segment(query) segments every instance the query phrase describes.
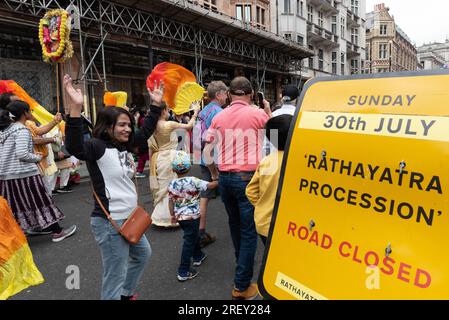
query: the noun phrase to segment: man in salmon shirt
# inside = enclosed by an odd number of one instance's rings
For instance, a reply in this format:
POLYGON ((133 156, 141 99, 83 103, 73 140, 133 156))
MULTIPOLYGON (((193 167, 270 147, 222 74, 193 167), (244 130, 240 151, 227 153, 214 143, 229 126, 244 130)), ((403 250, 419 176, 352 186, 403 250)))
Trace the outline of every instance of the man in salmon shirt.
POLYGON ((229 225, 235 252, 237 266, 235 271, 234 286, 231 298, 241 300, 252 300, 258 296, 257 284, 251 283, 255 255, 257 246, 257 234, 254 221, 254 208, 247 198, 245 193, 246 187, 250 181, 262 157, 264 127, 269 118, 269 103, 264 101, 266 111, 251 106, 253 93, 250 81, 243 77, 237 77, 231 82, 229 90, 231 102, 230 106, 218 114, 213 120, 206 137, 205 157, 213 179, 219 179, 219 190, 229 218, 229 225), (210 156, 215 146, 216 157, 210 156))

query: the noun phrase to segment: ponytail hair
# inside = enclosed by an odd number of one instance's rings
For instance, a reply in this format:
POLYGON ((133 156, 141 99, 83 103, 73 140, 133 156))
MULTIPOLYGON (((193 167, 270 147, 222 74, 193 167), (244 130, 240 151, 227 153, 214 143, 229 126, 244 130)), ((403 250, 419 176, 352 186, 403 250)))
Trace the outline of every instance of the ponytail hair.
POLYGON ((15 122, 19 121, 22 116, 29 112, 30 112, 30 107, 26 102, 18 100, 11 102, 6 106, 5 110, 9 112, 9 116, 12 121, 15 122))

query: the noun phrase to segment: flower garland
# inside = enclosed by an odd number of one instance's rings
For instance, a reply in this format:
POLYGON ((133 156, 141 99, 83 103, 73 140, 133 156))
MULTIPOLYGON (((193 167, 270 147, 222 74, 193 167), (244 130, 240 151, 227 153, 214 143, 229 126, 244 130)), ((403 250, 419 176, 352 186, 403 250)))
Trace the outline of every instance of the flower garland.
POLYGON ((68 22, 69 16, 68 12, 62 9, 56 9, 47 12, 44 17, 40 20, 39 29, 39 38, 42 49, 43 57, 44 61, 48 63, 58 62, 62 62, 69 58, 71 58, 73 54, 73 47, 70 38, 70 25, 68 22))

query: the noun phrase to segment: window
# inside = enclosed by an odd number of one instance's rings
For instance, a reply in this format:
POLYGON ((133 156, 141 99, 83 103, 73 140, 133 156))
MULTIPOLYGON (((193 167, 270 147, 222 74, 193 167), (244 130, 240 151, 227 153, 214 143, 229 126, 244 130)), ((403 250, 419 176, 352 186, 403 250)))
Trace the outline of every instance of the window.
POLYGON ((387 57, 387 44, 380 44, 379 47, 379 59, 386 59, 387 57))
POLYGON ((332 16, 332 22, 331 29, 332 33, 337 34, 337 16, 332 16))
POLYGON ((284 13, 289 14, 291 13, 291 4, 290 2, 292 1, 288 0, 284 0, 284 13))
POLYGON ((313 23, 313 7, 310 5, 308 5, 308 21, 313 23))
POLYGON ((337 57, 337 52, 332 52, 332 72, 333 74, 337 74, 337 62, 338 64, 337 57))
POLYGON ((341 18, 341 36, 344 40, 345 36, 345 30, 346 32, 345 28, 346 22, 345 18, 341 18))
POLYGON ((241 5, 236 5, 236 19, 242 21, 243 19, 243 6, 241 5))
POLYGON ((260 12, 260 7, 256 7, 256 19, 257 23, 260 23, 261 19, 260 12))
POLYGON ((205 8, 210 10, 217 11, 216 2, 216 0, 204 0, 203 3, 203 4, 205 8))
POLYGON ((247 22, 251 22, 252 18, 251 20, 251 5, 246 5, 244 6, 245 10, 245 21, 247 22))
POLYGON ((387 25, 380 25, 380 35, 387 35, 387 25))
POLYGON ((304 37, 299 35, 297 37, 297 42, 302 45, 304 44, 304 37))
POLYGON ((322 26, 323 28, 324 22, 323 12, 319 11, 318 14, 318 24, 321 28, 322 26))
MULTIPOLYGON (((313 56, 309 58, 309 68, 313 69, 314 67, 314 58, 313 56)), ((314 52, 314 47, 309 45, 309 49, 314 52)))
POLYGON ((359 12, 359 1, 357 0, 351 0, 351 10, 354 14, 359 15, 358 10, 359 12))
POLYGON ((297 15, 303 17, 303 9, 304 1, 298 0, 296 1, 297 5, 297 15))
POLYGON ((345 61, 346 63, 345 53, 341 53, 341 75, 345 75, 345 61))
POLYGON ((324 69, 324 53, 322 49, 319 49, 318 52, 319 69, 319 70, 323 71, 324 69))
POLYGON ((352 60, 351 61, 351 74, 358 74, 359 72, 359 61, 354 59, 352 60))
POLYGON ((251 5, 236 5, 236 19, 241 21, 250 22, 251 20, 251 5))
POLYGON ((261 24, 265 26, 265 9, 261 8, 261 24))
POLYGON ((358 45, 359 34, 359 30, 356 28, 352 28, 351 33, 351 42, 354 44, 358 45))
POLYGON ((292 35, 289 33, 285 33, 284 35, 285 39, 289 40, 290 42, 292 39, 292 35))

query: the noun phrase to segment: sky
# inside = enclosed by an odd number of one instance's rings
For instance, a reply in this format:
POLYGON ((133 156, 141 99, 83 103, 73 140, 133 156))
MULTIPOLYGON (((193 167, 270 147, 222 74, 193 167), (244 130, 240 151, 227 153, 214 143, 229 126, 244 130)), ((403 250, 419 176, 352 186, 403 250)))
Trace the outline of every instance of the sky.
POLYGON ((402 29, 417 46, 431 42, 443 42, 449 38, 449 0, 444 0, 366 0, 366 12, 374 11, 374 4, 384 3, 390 10, 390 15, 394 16, 396 24, 402 29))

